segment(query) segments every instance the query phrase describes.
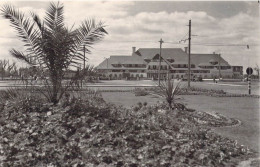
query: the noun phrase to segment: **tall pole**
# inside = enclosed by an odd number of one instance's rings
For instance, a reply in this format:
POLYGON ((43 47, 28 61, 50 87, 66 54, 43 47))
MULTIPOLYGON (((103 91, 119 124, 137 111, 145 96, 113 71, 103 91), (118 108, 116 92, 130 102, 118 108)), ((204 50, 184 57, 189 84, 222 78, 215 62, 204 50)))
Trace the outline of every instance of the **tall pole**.
POLYGON ((161 66, 161 50, 163 41, 161 38, 159 42, 160 42, 160 49, 159 62, 159 70, 158 75, 159 85, 160 87, 160 82, 161 76, 160 78, 161 66))
POLYGON ((84 44, 83 53, 84 51, 84 57, 83 68, 85 71, 85 46, 84 44))
POLYGON ((189 41, 189 50, 188 65, 188 88, 190 88, 190 73, 191 75, 190 68, 191 64, 190 63, 190 59, 191 45, 191 20, 189 20, 189 39, 188 37, 189 41))
POLYGON ((83 61, 83 78, 81 78, 81 89, 83 86, 83 81, 85 70, 85 44, 83 47, 83 53, 84 51, 83 56, 84 54, 83 61))
POLYGON ((251 93, 251 75, 252 74, 248 75, 248 90, 250 96, 251 93))
POLYGON ((220 62, 220 53, 218 56, 218 64, 219 68, 218 66, 219 72, 219 82, 220 80, 221 76, 221 72, 220 69, 221 71, 220 67, 221 69, 220 62))

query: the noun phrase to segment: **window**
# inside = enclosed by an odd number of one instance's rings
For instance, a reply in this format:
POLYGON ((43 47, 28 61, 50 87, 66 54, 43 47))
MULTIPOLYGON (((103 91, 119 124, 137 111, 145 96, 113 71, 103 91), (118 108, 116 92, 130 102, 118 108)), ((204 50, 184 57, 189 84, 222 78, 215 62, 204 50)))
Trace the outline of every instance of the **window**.
POLYGON ((153 65, 153 69, 156 69, 156 65, 153 65))
POLYGON ((122 70, 112 70, 112 72, 120 72, 122 70))
POLYGON ((143 78, 143 74, 141 74, 140 77, 143 78))

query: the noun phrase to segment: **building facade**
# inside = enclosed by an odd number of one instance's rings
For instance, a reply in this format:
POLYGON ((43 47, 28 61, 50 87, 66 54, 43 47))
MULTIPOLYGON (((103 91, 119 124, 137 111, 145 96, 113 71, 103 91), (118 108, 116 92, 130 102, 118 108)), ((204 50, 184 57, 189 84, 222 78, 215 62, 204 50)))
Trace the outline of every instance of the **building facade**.
MULTIPOLYGON (((159 48, 141 48, 136 51, 135 47, 133 47, 132 56, 111 56, 98 65, 96 68, 100 75, 100 76, 112 79, 158 79, 160 72, 160 78, 163 79, 167 77, 173 78, 186 79, 188 72, 188 60, 187 47, 184 51, 180 48, 163 48, 161 51, 161 63, 159 54, 160 52, 159 48), (160 63, 161 64, 160 71, 159 69, 160 63)), ((222 78, 242 78, 243 72, 243 66, 231 66, 227 61, 222 58, 220 54, 213 53, 211 54, 191 54, 191 78, 201 78, 205 79, 222 78)))

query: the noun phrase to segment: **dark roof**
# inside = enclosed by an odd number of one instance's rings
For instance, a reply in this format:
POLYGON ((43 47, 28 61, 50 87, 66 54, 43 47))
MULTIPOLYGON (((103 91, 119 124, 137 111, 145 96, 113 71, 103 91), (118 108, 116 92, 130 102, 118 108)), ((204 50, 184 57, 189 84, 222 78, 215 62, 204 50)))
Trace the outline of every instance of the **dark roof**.
MULTIPOLYGON (((188 55, 180 48, 163 48, 161 52, 161 56, 166 60, 168 58, 172 58, 176 61, 174 62, 188 62, 188 55)), ((138 54, 142 55, 139 57, 148 58, 152 59, 155 55, 160 53, 160 49, 158 48, 141 48, 137 50, 138 54)))
MULTIPOLYGON (((200 65, 198 64, 204 63, 206 64, 211 62, 214 61, 218 62, 219 60, 219 55, 217 54, 201 54, 197 53, 199 54, 191 54, 191 61, 196 65, 200 65)), ((227 61, 225 61, 220 55, 220 65, 225 66, 230 66, 227 61)))
POLYGON ((206 62, 205 62, 201 62, 203 63, 199 63, 198 66, 215 66, 210 63, 206 62))
POLYGON ((110 58, 106 59, 101 63, 97 66, 97 69, 104 69, 108 68, 110 69, 115 68, 111 65, 114 64, 145 64, 144 60, 143 59, 143 58, 135 56, 136 57, 132 56, 110 56, 110 58))
MULTIPOLYGON (((160 49, 158 48, 141 48, 136 51, 136 52, 132 53, 132 56, 110 56, 110 58, 105 60, 100 64, 97 67, 97 69, 104 69, 108 68, 111 69, 116 68, 111 65, 114 64, 146 64, 148 63, 143 60, 148 59, 152 59, 155 55, 160 53, 160 49)), ((162 48, 161 54, 164 60, 166 60, 170 58, 174 59, 174 62, 170 64, 188 64, 188 54, 184 52, 181 48, 162 48)), ((219 60, 219 55, 217 54, 191 54, 191 64, 195 64, 197 66, 200 64, 209 64, 214 61, 218 62, 219 60)), ((221 66, 231 66, 223 59, 220 55, 220 62, 221 66)))

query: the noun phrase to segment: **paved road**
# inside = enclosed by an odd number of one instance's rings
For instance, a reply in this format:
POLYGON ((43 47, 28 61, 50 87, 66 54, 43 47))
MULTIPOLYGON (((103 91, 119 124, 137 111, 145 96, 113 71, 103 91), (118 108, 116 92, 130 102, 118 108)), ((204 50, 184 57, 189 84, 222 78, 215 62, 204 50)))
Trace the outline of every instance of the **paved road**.
MULTIPOLYGON (((98 89, 133 89, 136 87, 146 87, 157 86, 159 82, 148 80, 135 81, 115 80, 112 80, 108 81, 100 81, 99 83, 87 84, 86 86, 98 89)), ((223 90, 230 93, 247 94, 248 94, 248 86, 246 82, 222 82, 218 83, 208 82, 191 82, 191 86, 200 88, 209 89, 223 90)), ((0 89, 5 89, 9 86, 11 85, 22 86, 21 82, 17 82, 11 81, 13 82, 4 81, 0 81, 0 89)), ((260 94, 259 89, 259 82, 252 82, 252 88, 251 93, 255 95, 259 95, 260 94)), ((183 86, 187 84, 187 82, 182 82, 183 86)))

